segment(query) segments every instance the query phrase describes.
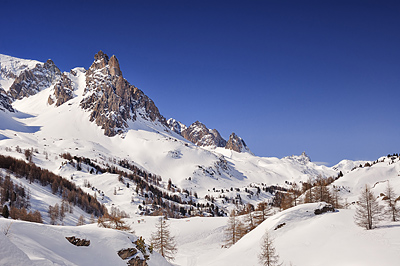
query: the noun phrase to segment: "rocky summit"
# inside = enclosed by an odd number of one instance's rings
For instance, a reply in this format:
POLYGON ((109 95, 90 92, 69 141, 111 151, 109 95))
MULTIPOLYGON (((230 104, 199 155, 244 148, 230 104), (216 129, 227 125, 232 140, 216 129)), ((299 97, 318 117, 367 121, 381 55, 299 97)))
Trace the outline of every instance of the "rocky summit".
POLYGON ((25 97, 33 95, 46 88, 61 77, 61 72, 52 60, 48 59, 44 64, 37 64, 34 68, 23 71, 20 75, 16 77, 8 92, 9 96, 14 100, 21 99, 25 97))
POLYGON ((211 129, 213 130, 208 129, 204 124, 198 121, 196 121, 186 129, 182 131, 182 136, 186 139, 190 141, 198 146, 209 146, 224 147, 226 143, 226 141, 224 140, 216 129, 211 129))
POLYGON ((238 136, 234 133, 232 133, 229 138, 229 139, 226 144, 225 148, 228 149, 233 150, 237 152, 250 152, 249 148, 248 148, 243 139, 238 136))
POLYGON ((136 87, 130 84, 122 75, 117 58, 113 55, 110 59, 104 52, 100 51, 95 56, 95 60, 86 73, 86 83, 85 96, 81 103, 83 109, 91 111, 90 117, 90 121, 93 121, 104 130, 104 134, 108 136, 114 136, 117 134, 123 133, 128 126, 128 120, 136 120, 138 116, 146 120, 154 122, 158 122, 167 127, 166 119, 162 116, 152 100, 146 96, 143 92, 136 87))
POLYGON ((186 139, 198 146, 209 146, 220 147, 232 150, 238 152, 247 152, 251 153, 250 149, 248 148, 243 139, 242 139, 234 133, 232 133, 228 141, 225 140, 216 129, 209 129, 202 123, 198 121, 195 122, 188 127, 178 121, 174 119, 170 118, 167 122, 170 129, 175 132, 181 135, 186 139))

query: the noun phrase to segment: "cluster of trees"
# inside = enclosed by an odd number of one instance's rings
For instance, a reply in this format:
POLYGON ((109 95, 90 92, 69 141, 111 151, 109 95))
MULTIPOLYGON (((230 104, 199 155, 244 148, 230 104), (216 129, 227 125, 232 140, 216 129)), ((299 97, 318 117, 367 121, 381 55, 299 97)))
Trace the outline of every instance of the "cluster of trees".
POLYGON ((260 224, 266 219, 273 214, 271 206, 266 202, 262 202, 258 204, 256 210, 252 204, 247 204, 245 208, 242 211, 238 212, 235 210, 231 211, 227 226, 225 229, 225 240, 224 247, 229 247, 236 243, 240 239, 246 234, 252 230, 260 224), (238 216, 241 215, 243 219, 238 216))
POLYGON ((10 217, 14 219, 19 219, 27 221, 42 223, 42 219, 41 215, 39 211, 28 211, 30 208, 30 195, 29 191, 24 186, 14 183, 11 179, 10 175, 3 176, 3 175, 0 171, 0 208, 2 211, 2 216, 6 218, 10 217))
POLYGON ((2 216, 6 218, 10 217, 14 219, 18 219, 26 221, 39 223, 43 223, 43 221, 40 212, 37 210, 28 212, 26 208, 25 207, 19 208, 12 206, 11 206, 9 210, 7 205, 4 205, 2 209, 2 216))
POLYGON ((354 218, 356 224, 369 230, 375 228, 377 224, 385 217, 392 221, 398 221, 400 214, 400 209, 397 205, 397 203, 400 199, 395 193, 393 188, 388 181, 388 183, 382 199, 385 203, 385 207, 380 206, 378 201, 370 187, 366 185, 361 194, 358 200, 356 208, 356 212, 354 218))
POLYGON ((60 206, 57 202, 54 206, 49 205, 48 212, 50 219, 50 223, 53 225, 57 224, 57 221, 63 222, 64 219, 66 215, 66 213, 73 213, 73 208, 72 204, 68 203, 64 200, 63 199, 61 204, 60 206))
POLYGON ((124 211, 120 211, 117 207, 112 207, 110 213, 107 213, 103 216, 98 218, 97 222, 100 227, 116 229, 116 230, 127 231, 131 230, 131 228, 127 223, 121 219, 125 218, 129 218, 129 217, 124 211))
POLYGON ((99 202, 94 197, 89 194, 84 192, 73 183, 45 169, 41 169, 41 168, 32 163, 26 163, 25 161, 16 159, 12 157, 0 155, 0 168, 6 169, 12 173, 18 178, 24 178, 32 182, 36 182, 44 186, 50 185, 53 193, 60 195, 68 202, 78 206, 88 213, 97 216, 102 216, 107 212, 106 207, 99 202))
POLYGON ((313 181, 310 177, 307 182, 303 182, 301 188, 295 183, 291 183, 290 188, 285 191, 277 191, 274 198, 273 202, 273 206, 278 207, 283 210, 296 206, 301 203, 300 198, 301 195, 305 195, 302 200, 305 203, 322 202, 320 201, 326 202, 333 205, 334 208, 341 208, 341 199, 339 195, 339 188, 333 186, 330 189, 328 186, 340 177, 340 172, 337 178, 332 177, 324 178, 320 175, 313 181))
POLYGON ((3 176, 3 175, 0 171, 0 205, 4 205, 7 202, 11 208, 11 206, 19 209, 24 208, 30 208, 30 194, 28 190, 24 186, 14 183, 11 179, 10 175, 3 176))
MULTIPOLYGON (((206 213, 215 216, 223 216, 227 214, 213 204, 196 203, 194 198, 197 198, 197 193, 192 194, 186 190, 181 191, 169 180, 166 190, 160 183, 161 177, 143 170, 131 163, 126 159, 118 161, 109 157, 109 161, 119 166, 110 165, 107 163, 102 166, 98 165, 96 160, 92 160, 88 158, 73 156, 69 153, 63 153, 59 156, 69 161, 68 163, 80 170, 87 165, 89 172, 93 174, 106 173, 118 174, 118 180, 129 188, 130 184, 123 179, 125 178, 136 184, 136 193, 145 198, 142 205, 139 206, 145 215, 164 215, 171 218, 178 218, 206 213), (123 169, 131 170, 129 172, 123 170, 123 169)), ((90 186, 89 183, 84 185, 90 186)))

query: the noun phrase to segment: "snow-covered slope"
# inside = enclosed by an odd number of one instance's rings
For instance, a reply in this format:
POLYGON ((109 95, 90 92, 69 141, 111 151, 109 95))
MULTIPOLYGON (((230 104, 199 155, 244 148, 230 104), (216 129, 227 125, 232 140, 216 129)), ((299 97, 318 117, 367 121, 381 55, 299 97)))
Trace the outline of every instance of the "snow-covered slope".
POLYGON ((356 160, 358 161, 346 160, 342 160, 331 168, 339 172, 341 171, 343 174, 348 173, 354 169, 355 168, 359 167, 360 165, 363 166, 368 162, 368 163, 372 163, 368 161, 364 161, 356 160))
MULTIPOLYGON (((0 218, 0 228, 8 227, 11 223, 10 231, 7 238, 3 233, 0 233, 0 264, 3 265, 72 265, 127 265, 127 261, 120 258, 117 253, 120 249, 135 248, 135 244, 131 243, 138 239, 135 235, 128 233, 110 229, 100 228, 95 224, 80 226, 52 226, 0 218), (82 239, 90 240, 90 246, 76 246, 71 244, 66 238, 73 236, 82 239)), ((162 256, 155 252, 153 252, 147 262, 149 266, 166 266, 171 265, 162 256)), ((139 258, 143 259, 143 255, 139 254, 139 258)))
POLYGON ((372 190, 376 196, 378 196, 385 191, 388 181, 392 187, 396 188, 396 192, 400 193, 397 188, 400 188, 400 157, 395 157, 391 158, 385 157, 380 157, 375 163, 371 163, 371 167, 359 167, 351 171, 331 184, 341 189, 340 192, 342 198, 346 200, 349 203, 355 202, 363 189, 364 189, 366 184, 372 187, 372 190))
POLYGON ((261 238, 267 230, 275 240, 274 244, 278 253, 285 265, 311 266, 324 265, 360 265, 367 266, 382 265, 393 266, 398 265, 400 244, 398 240, 400 236, 400 222, 387 223, 378 229, 369 231, 355 225, 353 220, 354 210, 339 210, 338 212, 313 215, 319 203, 312 203, 294 207, 279 213, 269 218, 256 228, 241 239, 229 249, 225 250, 211 262, 197 265, 259 265, 258 256, 260 249, 261 238), (274 230, 279 224, 284 224, 281 228, 274 230))
POLYGON ((43 65, 43 63, 35 60, 21 59, 6 55, 0 54, 0 89, 8 90, 14 81, 16 77, 18 77, 23 71, 32 69, 38 64, 43 65))

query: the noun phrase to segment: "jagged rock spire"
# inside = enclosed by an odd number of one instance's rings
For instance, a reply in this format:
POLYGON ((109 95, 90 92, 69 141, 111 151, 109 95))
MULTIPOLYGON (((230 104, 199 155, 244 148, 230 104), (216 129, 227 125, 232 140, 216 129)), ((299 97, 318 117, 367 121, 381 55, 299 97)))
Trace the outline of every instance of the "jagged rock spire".
POLYGON ((81 102, 81 107, 86 110, 91 110, 90 121, 94 121, 105 130, 104 134, 108 136, 114 136, 125 131, 128 126, 127 120, 136 120, 138 116, 146 120, 160 122, 162 125, 167 126, 166 120, 159 112, 153 101, 146 96, 143 92, 124 79, 117 58, 113 55, 110 59, 104 52, 100 51, 94 56, 95 60, 86 73, 86 85, 85 92, 86 96, 81 102))
POLYGON ((228 142, 226 144, 225 148, 228 149, 238 152, 250 152, 250 151, 243 139, 238 136, 234 133, 232 133, 229 138, 228 142))
POLYGON ((204 124, 198 121, 196 121, 186 129, 181 132, 182 136, 186 139, 190 141, 198 146, 209 146, 224 147, 226 143, 226 141, 224 140, 216 129, 211 129, 213 130, 208 129, 204 124))

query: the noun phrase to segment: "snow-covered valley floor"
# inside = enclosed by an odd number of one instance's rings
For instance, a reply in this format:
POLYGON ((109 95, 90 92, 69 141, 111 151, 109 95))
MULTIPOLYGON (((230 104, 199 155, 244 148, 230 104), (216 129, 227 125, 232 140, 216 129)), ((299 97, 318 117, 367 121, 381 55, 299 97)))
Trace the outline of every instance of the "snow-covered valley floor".
MULTIPOLYGON (((259 226, 246 235, 230 248, 221 248, 224 236, 224 229, 228 218, 199 217, 169 220, 172 235, 176 238, 178 250, 174 264, 183 266, 236 265, 259 265, 258 259, 261 238, 267 229, 274 240, 274 244, 282 262, 286 265, 308 266, 327 265, 352 265, 373 266, 377 265, 396 266, 400 258, 400 222, 381 222, 375 230, 366 230, 355 225, 353 217, 355 211, 351 209, 342 209, 333 213, 325 213, 321 215, 314 215, 313 210, 318 207, 318 203, 300 205, 278 213, 270 217, 259 226), (274 230, 278 225, 285 223, 281 228, 274 230)), ((10 237, 5 240, 4 234, 0 238, 2 244, 1 253, 4 259, 0 261, 0 265, 21 265, 25 256, 21 254, 21 250, 31 260, 41 265, 124 265, 122 260, 115 254, 119 249, 132 245, 129 238, 136 238, 131 234, 108 229, 98 228, 96 224, 77 227, 65 226, 55 226, 36 224, 0 218, 0 229, 12 222, 10 237), (92 240, 93 246, 86 248, 73 246, 64 239, 71 234, 92 240), (7 257, 18 257, 17 264, 6 264, 7 257), (11 248, 8 240, 16 246, 11 248)), ((137 236, 143 236, 146 240, 150 239, 151 232, 155 230, 155 223, 158 217, 138 217, 127 219, 137 236)), ((149 265, 162 265, 157 254, 151 260, 149 265)))

